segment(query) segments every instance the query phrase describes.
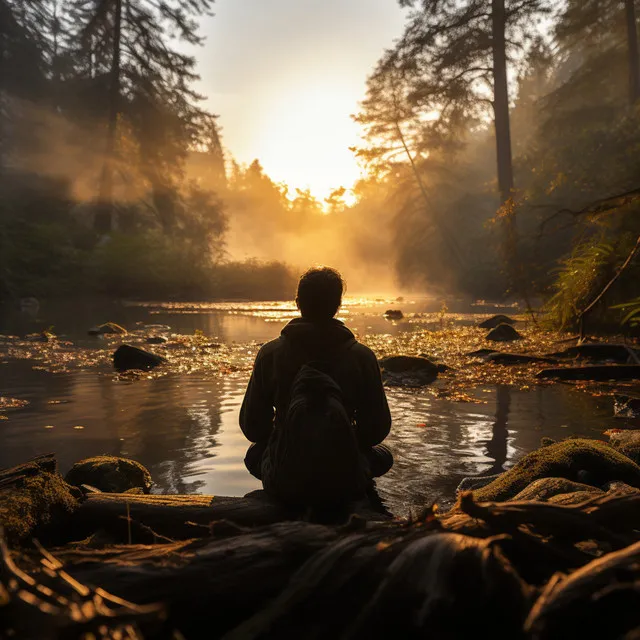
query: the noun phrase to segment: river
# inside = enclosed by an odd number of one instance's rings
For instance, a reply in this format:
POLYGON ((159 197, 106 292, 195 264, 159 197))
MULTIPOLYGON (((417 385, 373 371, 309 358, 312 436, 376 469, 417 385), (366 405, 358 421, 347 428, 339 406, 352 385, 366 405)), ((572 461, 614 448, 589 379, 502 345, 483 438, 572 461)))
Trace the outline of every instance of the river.
MULTIPOLYGON (((222 372, 171 370, 165 375, 132 379, 115 376, 108 365, 102 364, 53 372, 33 359, 18 359, 0 354, 0 396, 24 401, 24 406, 2 410, 0 422, 0 467, 9 466, 41 453, 55 452, 63 474, 78 459, 103 453, 134 458, 150 469, 157 493, 199 493, 240 496, 260 486, 244 469, 243 458, 247 444, 238 427, 238 415, 249 374, 246 367, 222 372)), ((610 397, 593 397, 563 384, 519 390, 503 384, 477 386, 468 391, 473 402, 460 402, 435 396, 427 390, 388 389, 394 427, 387 441, 397 461, 389 474, 378 481, 379 492, 392 512, 401 514, 434 501, 449 503, 462 477, 501 471, 538 446, 542 437, 563 438, 576 434, 599 438, 605 429, 616 426, 610 397)), ((0 334, 20 336, 52 326, 56 335, 73 343, 73 350, 110 352, 116 343, 86 336, 88 328, 107 319, 141 332, 161 332, 169 336, 193 335, 197 331, 208 340, 253 353, 260 343, 276 337, 284 323, 296 314, 292 303, 144 304, 119 304, 96 301, 43 303, 29 315, 14 308, 0 309, 0 334)), ((423 326, 409 320, 390 323, 381 316, 390 305, 412 313, 437 312, 440 304, 433 300, 402 301, 349 299, 341 316, 359 334, 399 335, 423 326)), ((439 318, 470 325, 477 320, 469 311, 488 312, 490 307, 471 309, 462 303, 439 318)))

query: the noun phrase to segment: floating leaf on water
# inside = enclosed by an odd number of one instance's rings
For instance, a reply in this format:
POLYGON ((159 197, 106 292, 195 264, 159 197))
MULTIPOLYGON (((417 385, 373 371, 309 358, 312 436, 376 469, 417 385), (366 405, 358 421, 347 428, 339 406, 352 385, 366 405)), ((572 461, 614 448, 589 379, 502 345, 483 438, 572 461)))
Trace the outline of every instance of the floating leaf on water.
POLYGON ((77 425, 72 428, 75 430, 83 430, 85 427, 81 425, 77 425))

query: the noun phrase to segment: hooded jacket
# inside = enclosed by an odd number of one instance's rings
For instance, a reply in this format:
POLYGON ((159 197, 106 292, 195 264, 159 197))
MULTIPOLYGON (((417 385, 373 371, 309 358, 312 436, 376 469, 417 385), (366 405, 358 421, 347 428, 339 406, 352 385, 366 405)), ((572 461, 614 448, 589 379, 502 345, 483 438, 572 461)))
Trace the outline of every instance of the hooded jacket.
POLYGON ((346 408, 355 423, 359 445, 364 449, 381 443, 390 432, 391 418, 381 378, 380 369, 374 353, 367 347, 357 342, 352 332, 341 322, 335 319, 317 324, 303 318, 296 318, 286 325, 278 338, 263 345, 258 353, 240 412, 240 426, 245 436, 252 442, 266 442, 281 418, 286 415, 293 381, 298 370, 304 363, 318 363, 329 372, 342 391, 346 408))

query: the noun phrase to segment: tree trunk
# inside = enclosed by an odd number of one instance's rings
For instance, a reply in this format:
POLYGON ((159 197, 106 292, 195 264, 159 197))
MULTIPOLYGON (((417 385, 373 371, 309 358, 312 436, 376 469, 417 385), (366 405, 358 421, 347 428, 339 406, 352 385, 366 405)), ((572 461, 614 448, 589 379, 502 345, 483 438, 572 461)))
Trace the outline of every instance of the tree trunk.
POLYGON ((506 21, 505 0, 492 0, 492 35, 494 90, 494 100, 495 128, 497 155, 498 181, 501 205, 503 205, 510 199, 513 188, 513 176, 508 89, 505 33, 506 21))
POLYGON ((108 233, 112 230, 113 204, 113 185, 114 163, 120 96, 120 51, 122 8, 122 0, 115 0, 114 7, 113 46, 113 53, 109 89, 109 115, 105 155, 101 178, 98 207, 94 221, 95 230, 102 233, 108 233))
POLYGON ((629 75, 629 92, 630 101, 632 105, 640 100, 640 62, 636 15, 635 0, 625 0, 626 18, 628 37, 629 75))

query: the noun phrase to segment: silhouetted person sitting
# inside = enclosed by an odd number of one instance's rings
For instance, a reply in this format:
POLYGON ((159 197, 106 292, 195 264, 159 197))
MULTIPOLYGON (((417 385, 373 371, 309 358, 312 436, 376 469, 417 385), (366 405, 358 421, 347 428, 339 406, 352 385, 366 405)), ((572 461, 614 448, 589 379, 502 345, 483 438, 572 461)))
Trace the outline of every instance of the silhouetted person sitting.
POLYGON ((307 271, 299 281, 296 303, 302 315, 287 324, 278 338, 262 346, 257 356, 240 413, 240 425, 245 436, 252 442, 244 461, 251 474, 263 481, 264 487, 271 496, 284 502, 303 505, 346 503, 361 498, 372 483, 372 478, 385 474, 393 465, 393 457, 388 448, 380 444, 390 432, 391 418, 376 357, 369 348, 357 342, 352 332, 340 321, 334 318, 342 302, 343 280, 338 272, 329 268, 315 268, 307 271))

